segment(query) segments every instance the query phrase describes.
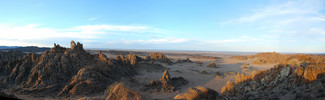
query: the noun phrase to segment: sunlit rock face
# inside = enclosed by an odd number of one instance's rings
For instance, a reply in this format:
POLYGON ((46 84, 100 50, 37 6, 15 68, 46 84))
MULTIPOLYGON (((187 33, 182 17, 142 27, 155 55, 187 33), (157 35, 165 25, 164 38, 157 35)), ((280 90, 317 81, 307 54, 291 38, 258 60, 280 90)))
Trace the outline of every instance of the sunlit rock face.
POLYGON ((215 91, 211 89, 202 87, 200 86, 196 86, 198 87, 190 88, 189 87, 188 91, 182 94, 177 95, 173 98, 175 99, 186 100, 223 100, 223 98, 215 91))
POLYGON ((54 47, 49 51, 45 51, 43 54, 39 55, 33 53, 27 54, 21 54, 24 56, 13 60, 2 59, 1 66, 2 71, 8 71, 0 73, 8 75, 0 81, 7 85, 20 86, 14 90, 22 93, 40 96, 49 95, 68 96, 73 95, 92 94, 100 92, 104 90, 107 85, 111 84, 122 77, 131 75, 135 73, 131 68, 132 66, 136 64, 140 61, 139 57, 134 55, 130 55, 126 58, 120 59, 109 59, 104 55, 99 52, 98 54, 92 55, 85 51, 82 44, 78 42, 71 41, 71 48, 62 47, 58 44, 54 44, 54 47))
POLYGON ((144 60, 148 61, 152 61, 168 64, 172 64, 174 63, 163 54, 155 52, 156 53, 151 53, 150 56, 148 56, 144 57, 144 60))
POLYGON ((228 82, 226 86, 222 88, 222 94, 230 99, 272 99, 286 98, 287 96, 291 96, 291 99, 324 99, 325 92, 324 91, 325 89, 323 84, 325 83, 325 64, 322 62, 325 62, 325 56, 305 55, 298 54, 290 57, 274 67, 268 70, 262 71, 254 71, 251 75, 239 74, 239 72, 236 76, 236 82, 228 82))
POLYGON ((114 83, 114 84, 110 86, 107 90, 105 90, 107 94, 105 95, 107 95, 106 100, 144 100, 145 98, 138 93, 132 90, 131 90, 121 83, 114 83))

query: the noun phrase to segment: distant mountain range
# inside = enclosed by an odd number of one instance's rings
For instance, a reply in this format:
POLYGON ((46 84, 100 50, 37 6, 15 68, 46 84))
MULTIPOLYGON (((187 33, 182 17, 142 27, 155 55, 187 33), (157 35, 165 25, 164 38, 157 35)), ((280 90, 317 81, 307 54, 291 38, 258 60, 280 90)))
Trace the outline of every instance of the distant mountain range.
POLYGON ((0 49, 12 49, 17 48, 22 46, 0 46, 0 49))
POLYGON ((47 50, 49 51, 51 49, 47 47, 43 47, 31 46, 25 46, 27 47, 19 46, 0 46, 0 50, 15 50, 25 52, 43 52, 47 50))

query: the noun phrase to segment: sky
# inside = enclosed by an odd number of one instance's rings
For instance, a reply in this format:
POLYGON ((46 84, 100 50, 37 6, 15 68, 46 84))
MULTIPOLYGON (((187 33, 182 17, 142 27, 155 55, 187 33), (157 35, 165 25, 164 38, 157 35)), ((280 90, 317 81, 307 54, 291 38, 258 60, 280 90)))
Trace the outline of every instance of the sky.
POLYGON ((184 50, 207 51, 225 51, 248 52, 273 52, 314 53, 325 53, 325 0, 216 0, 0 0, 0 46, 33 46, 52 47, 54 43, 59 44, 68 48, 71 40, 82 42, 85 48, 102 49, 125 49, 148 50, 184 50))

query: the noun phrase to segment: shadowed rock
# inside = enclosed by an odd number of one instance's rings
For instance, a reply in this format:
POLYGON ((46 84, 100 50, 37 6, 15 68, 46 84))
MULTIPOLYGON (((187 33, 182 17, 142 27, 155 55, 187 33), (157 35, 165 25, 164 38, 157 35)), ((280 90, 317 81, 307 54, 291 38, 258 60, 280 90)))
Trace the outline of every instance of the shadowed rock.
POLYGON ((7 94, 3 92, 0 92, 0 99, 3 100, 21 100, 19 99, 13 94, 7 94))
POLYGON ((191 61, 188 57, 187 59, 183 59, 185 60, 178 59, 176 63, 192 63, 194 61, 191 61))
POLYGON ((181 77, 177 77, 171 78, 171 76, 169 74, 168 70, 165 70, 165 71, 161 79, 156 81, 152 80, 153 81, 149 81, 151 82, 140 89, 141 91, 156 92, 154 93, 161 92, 173 92, 178 89, 183 85, 185 85, 189 82, 188 81, 181 77))

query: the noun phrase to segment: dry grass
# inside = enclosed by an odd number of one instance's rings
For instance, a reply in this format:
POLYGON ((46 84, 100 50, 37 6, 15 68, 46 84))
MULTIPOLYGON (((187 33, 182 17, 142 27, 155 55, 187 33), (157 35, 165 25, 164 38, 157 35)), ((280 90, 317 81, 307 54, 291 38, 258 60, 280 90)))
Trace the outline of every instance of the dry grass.
POLYGON ((268 75, 272 76, 271 78, 270 76, 266 82, 270 82, 274 80, 284 68, 290 68, 289 73, 291 72, 291 77, 289 78, 293 78, 293 82, 300 82, 305 83, 312 82, 320 78, 325 76, 325 56, 313 55, 298 54, 292 55, 281 55, 277 53, 264 53, 262 54, 256 54, 255 57, 263 57, 267 56, 269 57, 267 63, 271 63, 278 62, 281 64, 278 64, 272 68, 267 70, 261 71, 254 71, 249 75, 242 74, 238 73, 236 76, 236 79, 234 83, 230 82, 226 83, 228 84, 222 88, 222 92, 221 93, 231 90, 231 88, 238 84, 243 83, 248 83, 251 81, 259 81, 263 78, 268 75))
POLYGON ((235 85, 236 84, 230 81, 227 81, 226 87, 225 85, 221 90, 221 93, 224 93, 231 90, 235 85))
POLYGON ((221 79, 224 78, 218 75, 216 75, 217 80, 218 79, 221 79))

